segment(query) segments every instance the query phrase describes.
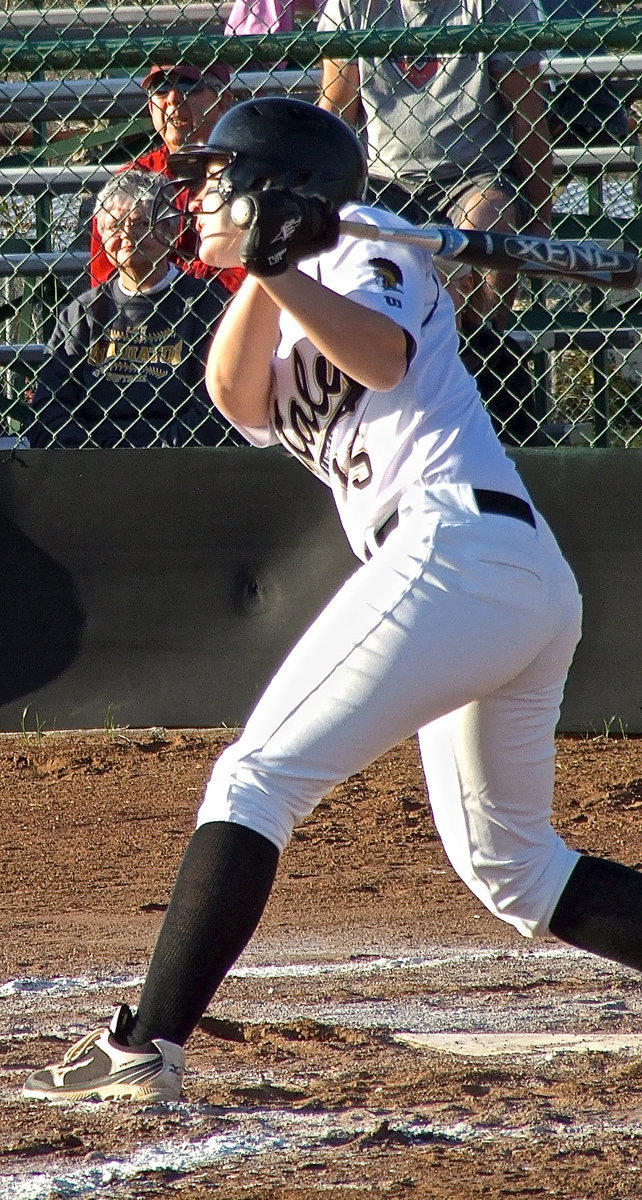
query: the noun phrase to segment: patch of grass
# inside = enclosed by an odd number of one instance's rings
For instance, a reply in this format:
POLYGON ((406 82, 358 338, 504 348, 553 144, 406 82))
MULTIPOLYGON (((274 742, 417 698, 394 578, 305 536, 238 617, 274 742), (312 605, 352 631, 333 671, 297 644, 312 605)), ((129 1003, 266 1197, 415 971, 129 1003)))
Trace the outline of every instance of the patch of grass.
MULTIPOLYGON (((608 719, 604 719, 603 725, 603 729, 598 732, 593 725, 595 731, 591 739, 594 741, 619 739, 617 740, 628 740, 629 735, 628 726, 619 715, 614 715, 608 719)), ((590 733, 585 736, 590 737, 590 733)))
POLYGON ((115 713, 111 702, 109 702, 107 708, 103 722, 103 728, 106 734, 111 738, 124 737, 125 731, 128 727, 122 725, 117 722, 115 713))
POLYGON ((21 715, 20 727, 23 740, 28 741, 33 739, 40 740, 45 736, 45 724, 40 717, 37 710, 33 710, 34 729, 28 729, 28 715, 31 705, 26 705, 21 715))

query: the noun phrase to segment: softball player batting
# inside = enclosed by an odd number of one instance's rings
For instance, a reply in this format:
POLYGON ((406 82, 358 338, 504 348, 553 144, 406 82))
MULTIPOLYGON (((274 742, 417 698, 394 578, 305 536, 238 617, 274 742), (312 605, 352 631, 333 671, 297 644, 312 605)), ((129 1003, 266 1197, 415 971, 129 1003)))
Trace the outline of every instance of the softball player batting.
POLYGON ((175 1099, 180 1095, 185 1043, 224 977, 253 934, 273 885, 279 857, 293 830, 332 787, 417 731, 434 818, 454 869, 487 908, 529 938, 551 931, 567 943, 642 968, 642 879, 630 868, 570 851, 551 827, 555 730, 567 671, 580 633, 580 600, 572 572, 495 436, 472 379, 459 361, 453 308, 425 251, 395 243, 392 248, 338 235, 339 214, 354 223, 374 221, 374 211, 360 204, 367 172, 359 142, 343 121, 311 105, 290 99, 268 98, 240 104, 220 119, 206 145, 188 147, 171 158, 171 171, 191 184, 203 263, 246 268, 249 275, 227 309, 211 349, 207 370, 208 390, 218 410, 258 447, 279 441, 331 487, 350 544, 362 563, 291 652, 260 700, 240 738, 216 762, 181 866, 135 1015, 122 1004, 108 1027, 87 1034, 59 1063, 35 1072, 24 1085, 26 1096, 61 1101, 99 1097, 143 1101, 175 1099))

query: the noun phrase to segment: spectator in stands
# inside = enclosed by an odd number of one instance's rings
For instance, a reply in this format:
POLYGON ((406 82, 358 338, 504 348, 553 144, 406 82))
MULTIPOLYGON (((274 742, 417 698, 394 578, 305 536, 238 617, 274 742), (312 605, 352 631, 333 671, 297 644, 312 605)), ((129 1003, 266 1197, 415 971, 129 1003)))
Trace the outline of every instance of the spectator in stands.
MULTIPOLYGON (((230 37, 265 36, 276 33, 292 33, 295 28, 295 22, 307 25, 316 17, 317 0, 233 0, 225 26, 225 35, 230 37)), ((249 55, 243 64, 245 70, 276 70, 285 69, 290 65, 286 57, 279 62, 267 63, 249 55)))
MULTIPOLYGON (((482 400, 488 411, 495 432, 504 445, 537 445, 539 428, 531 409, 533 381, 514 340, 498 334, 490 322, 486 322, 460 343, 460 356, 470 373, 474 376, 482 400)), ((473 268, 467 264, 435 258, 435 265, 444 286, 453 301, 458 332, 462 333, 462 315, 473 284, 473 268)))
MULTIPOLYGON (((178 150, 187 142, 205 141, 219 117, 229 108, 231 101, 229 69, 222 63, 214 63, 206 68, 183 62, 173 65, 153 65, 142 81, 142 86, 148 94, 150 117, 162 144, 123 168, 154 172, 172 178, 167 166, 168 155, 178 150)), ((242 271, 207 267, 198 259, 197 250, 198 241, 190 221, 186 218, 172 253, 172 260, 181 270, 202 278, 217 278, 230 293, 236 291, 244 276, 242 271)), ((92 287, 106 281, 114 272, 114 267, 106 255, 95 216, 91 228, 90 251, 90 276, 92 287)), ((186 212, 187 196, 186 192, 179 195, 179 204, 186 212)))
POLYGON ((302 20, 304 24, 311 20, 316 12, 317 0, 234 0, 227 19, 224 32, 228 36, 266 35, 272 33, 285 32, 290 33, 294 31, 296 19, 302 20))
POLYGON ((37 420, 28 431, 31 447, 124 447, 216 445, 224 441, 228 427, 214 414, 205 389, 204 364, 213 329, 230 295, 220 283, 195 278, 179 270, 172 259, 181 224, 181 214, 168 204, 164 176, 134 169, 116 174, 96 198, 96 221, 104 252, 115 276, 78 296, 60 313, 50 344, 50 355, 41 369, 32 404, 37 420))
MULTIPOLYGON (((544 101, 539 91, 540 54, 532 50, 513 54, 498 50, 485 56, 467 53, 415 60, 393 54, 383 59, 346 61, 323 60, 321 105, 357 126, 364 115, 373 199, 402 214, 414 223, 451 223, 462 228, 525 232, 549 236, 552 202, 552 164, 544 101)), ((539 19, 534 0, 470 0, 439 0, 427 7, 412 0, 327 0, 318 24, 319 32, 403 29, 409 27, 509 23, 539 19)), ((479 324, 491 315, 498 329, 506 326, 510 312, 510 289, 515 277, 494 271, 479 279, 467 305, 468 321, 479 324)))

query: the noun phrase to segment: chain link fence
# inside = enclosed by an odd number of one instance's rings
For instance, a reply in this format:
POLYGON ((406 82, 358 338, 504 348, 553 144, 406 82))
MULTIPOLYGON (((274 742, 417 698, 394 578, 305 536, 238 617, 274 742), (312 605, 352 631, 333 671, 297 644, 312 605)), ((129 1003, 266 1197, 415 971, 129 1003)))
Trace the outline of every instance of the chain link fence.
MULTIPOLYGON (((491 163, 487 187, 508 169, 492 151, 498 133, 518 152, 533 131, 505 105, 486 145, 480 138, 474 103, 491 116, 498 97, 476 94, 471 83, 489 62, 495 64, 491 94, 506 76, 542 59, 542 73, 528 84, 542 94, 551 130, 554 236, 597 239, 607 245, 637 251, 642 244, 640 117, 642 98, 642 10, 631 7, 607 14, 587 0, 549 0, 537 10, 524 0, 507 20, 507 0, 449 0, 438 29, 415 0, 369 0, 356 20, 354 0, 330 0, 324 14, 311 0, 236 0, 236 5, 213 3, 22 8, 9 3, 0 13, 0 354, 5 380, 0 396, 0 433, 5 445, 65 446, 234 445, 240 438, 211 412, 203 388, 203 362, 209 331, 238 280, 203 281, 188 255, 189 230, 163 232, 138 283, 120 290, 117 251, 95 272, 110 237, 132 237, 137 251, 150 235, 139 223, 147 211, 144 189, 132 197, 108 188, 128 164, 163 170, 163 144, 151 115, 155 92, 141 86, 152 64, 188 63, 221 75, 221 63, 230 68, 233 99, 276 93, 317 100, 322 86, 322 60, 336 65, 344 78, 359 64, 365 101, 365 78, 379 77, 378 142, 370 151, 375 177, 403 187, 405 199, 394 206, 419 222, 432 216, 413 207, 428 185, 416 163, 421 129, 413 109, 435 95, 434 143, 447 118, 467 147, 467 170, 478 175, 491 163), (473 100, 440 111, 438 106, 454 89, 473 100), (229 31, 241 12, 247 23, 229 31), (161 286, 168 268, 171 287, 161 286)), ((462 349, 502 438, 512 445, 642 446, 642 309, 639 293, 589 288, 579 284, 523 279, 486 311, 483 325, 466 319, 486 281, 442 263, 443 276, 460 312, 462 349)), ((515 188, 519 201, 545 173, 545 150, 534 160, 531 146, 515 188)), ((452 142, 443 135, 444 151, 433 176, 450 181, 452 142)), ((362 112, 355 117, 366 143, 374 127, 362 112)), ((534 216, 522 210, 523 229, 534 216)))

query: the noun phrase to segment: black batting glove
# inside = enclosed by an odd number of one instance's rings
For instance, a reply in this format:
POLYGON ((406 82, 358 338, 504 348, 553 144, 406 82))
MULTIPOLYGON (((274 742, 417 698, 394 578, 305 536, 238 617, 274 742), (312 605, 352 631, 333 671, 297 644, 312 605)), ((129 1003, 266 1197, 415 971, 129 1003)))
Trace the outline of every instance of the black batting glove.
POLYGON ((247 230, 242 242, 240 253, 241 261, 248 273, 261 277, 276 276, 304 258, 311 257, 335 246, 339 237, 339 215, 332 203, 318 196, 305 196, 287 189, 270 188, 264 191, 238 198, 232 205, 232 219, 238 226, 247 230))

